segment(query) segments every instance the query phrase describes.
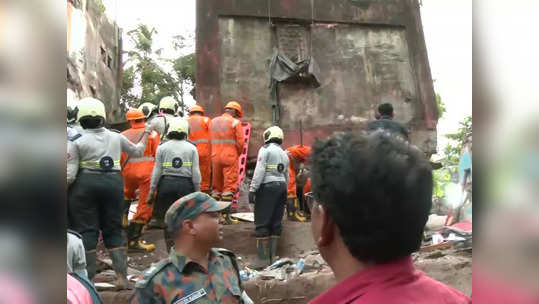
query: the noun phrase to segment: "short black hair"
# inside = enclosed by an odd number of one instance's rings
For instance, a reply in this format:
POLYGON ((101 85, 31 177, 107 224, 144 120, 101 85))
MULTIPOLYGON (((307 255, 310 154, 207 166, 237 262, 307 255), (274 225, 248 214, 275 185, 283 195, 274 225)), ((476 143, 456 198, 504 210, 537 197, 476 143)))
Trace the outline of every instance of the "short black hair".
POLYGON ((278 138, 273 138, 269 139, 266 143, 267 144, 271 143, 275 143, 279 145, 282 145, 282 139, 278 138))
POLYGON ((104 125, 104 121, 102 117, 98 117, 86 116, 85 117, 81 117, 79 120, 80 124, 83 129, 95 129, 103 126, 104 125))
POLYGON ((384 263, 409 255, 420 247, 423 236, 423 231, 432 205, 432 170, 428 161, 418 148, 383 130, 370 133, 342 133, 315 143, 311 159, 313 192, 317 201, 327 208, 329 216, 334 220, 347 247, 356 259, 366 262, 384 263))
POLYGON ((394 110, 392 104, 388 103, 383 103, 378 106, 378 111, 380 115, 385 116, 392 116, 394 110))
POLYGON ((167 134, 167 138, 170 139, 181 140, 185 140, 187 138, 187 134, 184 132, 180 132, 172 131, 167 134))
POLYGON ((174 115, 175 113, 175 111, 171 109, 167 109, 169 108, 165 109, 160 109, 162 112, 167 114, 174 115))

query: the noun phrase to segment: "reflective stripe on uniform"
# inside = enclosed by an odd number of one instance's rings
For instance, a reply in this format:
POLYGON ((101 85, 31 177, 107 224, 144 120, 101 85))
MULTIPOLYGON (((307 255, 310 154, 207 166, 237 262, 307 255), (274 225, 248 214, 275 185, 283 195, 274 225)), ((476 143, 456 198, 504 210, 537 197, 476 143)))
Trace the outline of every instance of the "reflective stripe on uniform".
POLYGON ((153 157, 139 157, 137 158, 129 158, 127 162, 128 163, 133 163, 149 161, 155 161, 155 158, 153 157))
MULTIPOLYGON (((83 161, 79 163, 81 167, 88 167, 97 168, 101 168, 101 166, 100 162, 92 161, 83 161)), ((114 161, 114 166, 118 166, 120 165, 120 161, 119 160, 115 160, 117 161, 114 161)))
POLYGON ((278 165, 267 165, 266 168, 269 169, 277 169, 278 165))
MULTIPOLYGON (((182 167, 192 167, 193 163, 191 162, 183 162, 182 165, 182 167)), ((163 167, 169 168, 167 167, 173 167, 172 162, 164 162, 163 165, 163 167)))
POLYGON ((232 144, 236 145, 236 140, 230 139, 214 139, 210 141, 212 142, 210 143, 215 144, 232 144))
POLYGON ((199 140, 195 140, 191 141, 192 143, 196 145, 196 144, 205 143, 209 143, 209 140, 207 139, 197 139, 199 140))

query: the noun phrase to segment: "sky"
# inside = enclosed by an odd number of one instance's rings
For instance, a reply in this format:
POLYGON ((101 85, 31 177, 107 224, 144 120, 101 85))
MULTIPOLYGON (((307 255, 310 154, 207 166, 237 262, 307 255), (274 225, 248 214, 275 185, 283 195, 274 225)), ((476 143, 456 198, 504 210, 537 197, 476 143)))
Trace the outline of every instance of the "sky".
MULTIPOLYGON (((435 91, 441 95, 447 111, 438 123, 438 146, 441 151, 447 142, 444 134, 457 132, 458 124, 463 118, 472 114, 472 0, 423 0, 421 10, 422 21, 429 60, 435 91)), ((103 0, 109 16, 117 21, 120 27, 124 29, 124 34, 141 22, 155 27, 158 32, 155 42, 155 48, 164 48, 163 57, 176 55, 171 47, 171 37, 178 34, 186 35, 190 34, 194 36, 196 24, 196 0, 183 0, 179 1, 163 0, 131 0, 127 1, 115 0, 103 0)), ((124 49, 129 49, 130 42, 124 36, 124 49)), ((185 51, 194 51, 194 42, 191 48, 185 51)))

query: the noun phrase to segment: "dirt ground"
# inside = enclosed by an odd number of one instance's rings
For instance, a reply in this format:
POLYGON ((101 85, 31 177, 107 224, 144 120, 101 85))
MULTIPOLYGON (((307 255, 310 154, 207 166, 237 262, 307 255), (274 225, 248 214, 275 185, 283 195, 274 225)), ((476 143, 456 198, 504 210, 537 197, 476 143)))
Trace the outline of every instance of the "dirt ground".
MULTIPOLYGON (((244 288, 253 300, 257 303, 279 303, 302 304, 306 303, 317 295, 326 290, 334 284, 334 278, 329 268, 325 266, 320 271, 305 273, 289 281, 265 280, 257 278, 244 282, 244 288)), ((428 275, 457 289, 469 295, 471 294, 472 282, 472 254, 471 249, 458 251, 453 249, 448 250, 414 254, 414 260, 417 267, 428 275)), ((279 257, 288 257, 296 259, 316 249, 310 233, 310 223, 289 222, 285 220, 283 223, 284 227, 278 251, 279 257)), ((253 223, 241 223, 237 225, 224 226, 224 241, 218 246, 231 250, 237 254, 240 267, 246 266, 255 256, 255 238, 253 234, 254 228, 253 223)), ((154 252, 143 254, 130 252, 128 262, 130 268, 142 271, 148 268, 152 264, 164 258, 168 255, 165 249, 162 230, 148 230, 144 236, 145 240, 155 243, 157 248, 154 252)), ((132 291, 116 292, 103 291, 101 295, 105 303, 127 303, 133 293, 132 291)), ((103 251, 101 257, 106 257, 103 251)))

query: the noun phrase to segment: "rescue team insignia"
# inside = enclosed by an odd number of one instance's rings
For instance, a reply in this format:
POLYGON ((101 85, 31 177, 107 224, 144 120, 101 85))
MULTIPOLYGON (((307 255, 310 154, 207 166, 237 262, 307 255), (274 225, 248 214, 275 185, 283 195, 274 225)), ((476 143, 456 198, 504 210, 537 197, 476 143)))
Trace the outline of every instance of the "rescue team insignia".
POLYGON ((172 160, 172 166, 175 168, 181 168, 183 164, 183 160, 182 162, 181 158, 177 157, 172 160))
POLYGON ((101 169, 108 170, 112 169, 114 167, 114 163, 113 159, 109 156, 106 156, 102 158, 101 157, 100 164, 101 169))
POLYGON ((184 297, 173 303, 174 304, 186 304, 191 303, 202 297, 206 295, 206 291, 203 289, 201 289, 197 291, 190 294, 185 297, 184 297))
POLYGON ((278 164, 277 168, 278 170, 278 172, 282 173, 284 170, 284 164, 280 163, 282 164, 278 164))

